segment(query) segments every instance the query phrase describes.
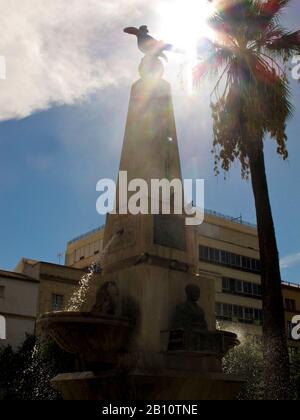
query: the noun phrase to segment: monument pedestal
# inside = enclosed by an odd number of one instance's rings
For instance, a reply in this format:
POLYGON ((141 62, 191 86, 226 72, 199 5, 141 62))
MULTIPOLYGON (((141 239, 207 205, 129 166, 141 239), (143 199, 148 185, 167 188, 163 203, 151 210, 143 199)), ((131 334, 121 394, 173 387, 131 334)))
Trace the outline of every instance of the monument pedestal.
MULTIPOLYGON (((151 260, 147 263, 142 263, 136 266, 127 267, 104 276, 105 282, 112 282, 117 285, 120 294, 124 299, 129 298, 138 305, 138 315, 130 343, 129 351, 161 352, 164 347, 164 340, 162 337, 162 332, 170 329, 175 314, 176 306, 182 303, 186 286, 192 283, 199 285, 202 292, 201 304, 204 309, 206 314, 211 315, 206 317, 210 329, 215 331, 214 300, 214 289, 213 284, 210 279, 198 277, 190 273, 177 271, 169 268, 156 265, 151 265, 151 260)), ((162 260, 158 260, 162 265, 167 263, 167 261, 162 260)))

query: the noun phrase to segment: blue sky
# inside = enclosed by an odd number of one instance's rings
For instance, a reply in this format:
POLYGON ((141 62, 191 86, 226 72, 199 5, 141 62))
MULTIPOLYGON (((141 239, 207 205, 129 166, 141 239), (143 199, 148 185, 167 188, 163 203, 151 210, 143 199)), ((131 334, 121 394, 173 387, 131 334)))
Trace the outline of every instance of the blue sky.
MULTIPOLYGON (((122 12, 110 25, 105 24, 95 38, 90 32, 87 37, 82 20, 93 21, 92 29, 101 23, 102 15, 101 7, 96 15, 93 8, 99 6, 95 0, 73 0, 82 11, 74 17, 69 10, 71 23, 80 23, 81 45, 76 42, 76 32, 67 26, 62 33, 44 30, 49 15, 46 0, 42 3, 45 9, 36 18, 35 28, 31 28, 23 13, 25 35, 28 34, 28 44, 47 49, 39 57, 51 57, 51 64, 46 61, 42 63, 34 56, 19 50, 20 45, 11 41, 18 35, 12 33, 8 58, 8 73, 6 81, 0 81, 0 148, 0 179, 1 215, 0 268, 13 269, 22 256, 58 263, 57 253, 64 251, 68 240, 102 224, 105 220, 96 213, 96 183, 101 178, 116 178, 122 145, 130 87, 137 76, 136 70, 140 57, 133 40, 122 35, 122 26, 148 23, 159 36, 159 21, 156 11, 141 1, 117 1, 122 12), (71 57, 61 49, 57 56, 50 56, 51 48, 57 48, 57 39, 61 36, 68 40, 67 48, 74 47, 78 55, 71 57), (72 69, 83 54, 83 77, 78 83, 78 74, 72 69), (52 66, 55 59, 60 69, 60 81, 52 75, 58 68, 52 66), (37 44, 33 34, 40 36, 37 44), (13 59, 18 51, 18 61, 13 59), (86 56, 87 44, 90 55, 86 56)), ((209 105, 209 88, 205 86, 191 96, 178 80, 180 65, 177 58, 171 58, 165 77, 173 83, 174 102, 184 177, 204 178, 206 182, 206 207, 237 217, 241 214, 246 221, 255 222, 254 204, 250 184, 241 180, 239 165, 235 166, 224 181, 223 176, 216 178, 213 173, 213 157, 210 152, 212 138, 209 105)), ((300 232, 298 219, 300 204, 298 158, 300 151, 299 133, 300 129, 300 86, 292 81, 295 115, 288 125, 290 159, 284 163, 276 154, 276 146, 270 141, 266 141, 266 157, 270 191, 281 257, 283 261, 283 279, 300 283, 300 232)), ((294 1, 286 17, 291 28, 298 20, 300 9, 294 1)), ((51 28, 62 24, 55 16, 54 3, 61 7, 66 0, 53 0, 50 14, 53 18, 51 28)), ((18 16, 19 11, 7 9, 7 16, 18 16)), ((106 18, 116 12, 108 7, 104 14, 106 18)), ((35 0, 25 0, 26 6, 35 6, 35 0)), ((8 51, 3 43, 3 50, 8 51)))

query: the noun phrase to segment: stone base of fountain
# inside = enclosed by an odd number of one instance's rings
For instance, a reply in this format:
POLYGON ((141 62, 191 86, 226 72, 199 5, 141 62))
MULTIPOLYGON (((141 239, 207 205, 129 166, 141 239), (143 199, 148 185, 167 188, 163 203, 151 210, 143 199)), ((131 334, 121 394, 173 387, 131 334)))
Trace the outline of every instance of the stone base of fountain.
POLYGON ((118 400, 122 401, 155 400, 159 401, 176 400, 180 401, 189 400, 201 401, 208 400, 233 400, 241 389, 241 382, 240 378, 219 373, 201 373, 190 370, 174 369, 165 369, 161 371, 153 372, 138 369, 138 370, 126 374, 121 372, 111 371, 99 373, 93 372, 87 372, 68 374, 61 374, 52 380, 52 384, 62 395, 65 400, 80 400, 113 401, 118 400))
POLYGON ((91 313, 61 312, 44 315, 39 322, 39 326, 43 332, 49 335, 66 351, 77 355, 81 362, 82 372, 60 374, 52 380, 52 384, 61 394, 65 400, 185 400, 222 400, 233 399, 237 394, 241 386, 240 378, 228 375, 222 374, 222 359, 227 352, 239 343, 235 334, 219 331, 212 332, 206 331, 190 331, 174 330, 161 332, 161 352, 135 351, 130 352, 126 349, 130 340, 132 328, 131 323, 125 319, 99 315, 91 313))

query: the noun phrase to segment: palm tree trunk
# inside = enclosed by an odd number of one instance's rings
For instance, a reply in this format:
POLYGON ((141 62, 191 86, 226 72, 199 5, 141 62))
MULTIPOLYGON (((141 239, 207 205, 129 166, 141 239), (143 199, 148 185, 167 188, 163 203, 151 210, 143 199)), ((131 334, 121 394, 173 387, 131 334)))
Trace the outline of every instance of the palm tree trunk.
POLYGON ((284 306, 283 302, 279 256, 268 188, 265 164, 263 140, 256 142, 251 142, 251 147, 248 152, 251 175, 256 208, 262 272, 262 283, 263 305, 264 323, 263 327, 264 343, 264 350, 265 370, 264 374, 265 382, 265 398, 268 400, 284 400, 289 398, 290 392, 290 371, 285 322, 284 306))

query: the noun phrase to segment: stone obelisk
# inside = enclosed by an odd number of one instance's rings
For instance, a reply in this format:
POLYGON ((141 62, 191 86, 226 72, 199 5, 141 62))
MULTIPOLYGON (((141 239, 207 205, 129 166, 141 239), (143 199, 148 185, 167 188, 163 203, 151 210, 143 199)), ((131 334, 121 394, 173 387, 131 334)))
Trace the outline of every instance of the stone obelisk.
MULTIPOLYGON (((133 345, 133 350, 160 353, 162 346, 162 332, 169 329, 176 306, 185 299, 185 286, 192 283, 201 287, 203 297, 201 304, 205 311, 208 324, 211 329, 215 329, 214 300, 214 287, 211 279, 197 276, 197 258, 196 229, 185 225, 185 215, 141 214, 136 215, 120 214, 124 209, 119 201, 117 193, 116 206, 117 214, 108 215, 105 233, 105 244, 111 243, 105 258, 103 280, 116 282, 122 296, 129 296, 139 303, 140 316, 138 328, 133 345)), ((150 186, 153 179, 166 179, 170 181, 182 178, 178 144, 170 84, 163 79, 163 65, 157 57, 146 55, 139 68, 141 78, 132 87, 120 166, 120 170, 127 173, 128 183, 136 178, 143 179, 150 186)), ((118 188, 128 188, 119 182, 118 188)), ((149 188, 149 202, 152 196, 149 188)))

